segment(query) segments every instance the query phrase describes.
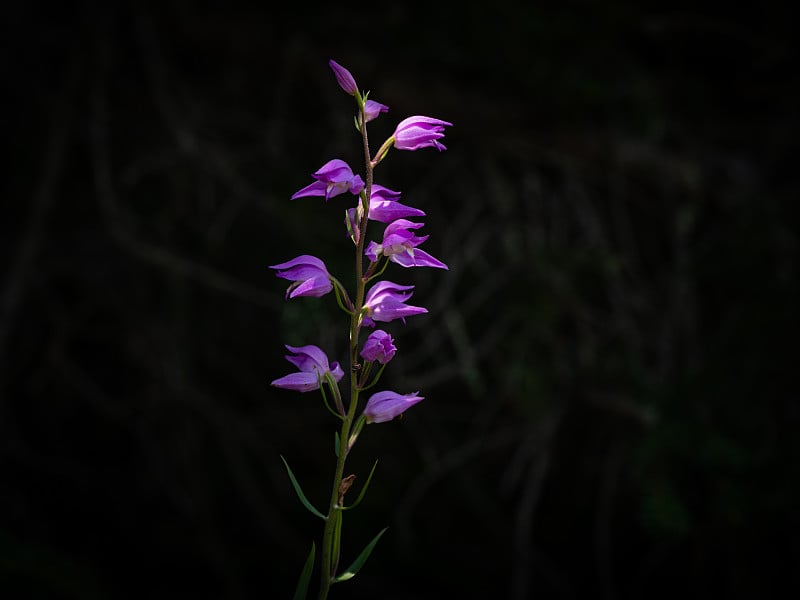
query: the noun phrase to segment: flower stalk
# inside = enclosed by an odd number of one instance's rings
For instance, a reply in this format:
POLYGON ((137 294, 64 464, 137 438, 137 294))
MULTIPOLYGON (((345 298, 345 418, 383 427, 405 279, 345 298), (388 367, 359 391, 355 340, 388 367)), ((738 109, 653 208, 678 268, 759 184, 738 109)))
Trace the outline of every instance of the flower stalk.
MULTIPOLYGON (((360 347, 359 339, 363 325, 374 329, 376 322, 388 322, 426 313, 427 309, 406 304, 414 287, 386 281, 370 282, 382 276, 390 261, 405 267, 429 267, 448 269, 445 264, 417 248, 428 236, 419 237, 413 232, 424 225, 404 218, 425 216, 424 211, 397 202, 400 193, 374 183, 374 169, 386 156, 390 148, 415 150, 425 147, 445 149, 440 140, 447 122, 427 117, 411 117, 403 121, 371 158, 367 124, 389 110, 389 106, 367 99, 368 93, 360 93, 352 73, 331 59, 329 64, 340 87, 357 101, 358 113, 354 120, 361 137, 364 161, 364 180, 341 159, 332 159, 312 174, 313 182, 294 193, 291 198, 323 196, 326 202, 347 192, 359 198, 357 206, 346 211, 345 222, 348 235, 355 245, 355 290, 351 297, 339 279, 330 274, 323 260, 309 255, 301 255, 290 261, 272 266, 277 276, 292 282, 285 294, 287 300, 300 296, 321 297, 333 291, 338 305, 349 317, 349 399, 346 404, 338 386, 345 374, 338 363, 329 361, 327 355, 317 346, 286 347, 295 354, 285 356, 299 371, 272 381, 272 386, 303 392, 320 389, 325 407, 341 422, 335 437, 336 464, 326 514, 320 511, 309 501, 285 460, 290 479, 303 505, 324 522, 321 546, 319 600, 326 600, 332 584, 350 579, 360 570, 386 529, 376 535, 347 569, 339 573, 343 512, 360 503, 372 478, 374 466, 353 505, 345 507, 345 496, 356 478, 355 474, 345 475, 346 460, 365 425, 392 420, 423 399, 417 392, 403 395, 390 391, 375 392, 360 411, 360 393, 375 386, 397 350, 390 334, 380 329, 374 330, 360 347), (387 223, 381 243, 366 241, 369 220, 387 223), (327 387, 333 400, 328 401, 327 387), (365 270, 365 257, 370 260, 365 270)), ((294 598, 305 598, 316 554, 314 544, 301 575, 294 598)))
POLYGON ((358 360, 358 341, 365 291, 365 282, 363 272, 363 260, 369 209, 369 201, 373 180, 374 165, 370 159, 370 151, 366 124, 365 103, 359 101, 360 125, 365 161, 365 192, 362 198, 363 215, 357 225, 359 229, 355 260, 356 282, 356 297, 350 322, 350 385, 351 395, 349 407, 342 423, 339 435, 340 444, 332 485, 330 504, 323 534, 321 580, 320 585, 319 600, 326 600, 339 557, 334 555, 334 545, 339 548, 341 531, 341 515, 340 492, 346 459, 352 445, 350 441, 350 431, 357 410, 360 389, 358 379, 361 370, 358 360))

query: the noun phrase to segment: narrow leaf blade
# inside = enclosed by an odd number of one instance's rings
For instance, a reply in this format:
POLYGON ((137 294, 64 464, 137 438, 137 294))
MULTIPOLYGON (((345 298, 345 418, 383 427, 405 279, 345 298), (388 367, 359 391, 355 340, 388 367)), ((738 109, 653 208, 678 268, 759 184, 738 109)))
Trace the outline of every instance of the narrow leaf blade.
POLYGON ((382 535, 387 531, 388 527, 380 531, 366 547, 351 565, 340 575, 334 579, 334 582, 340 582, 348 580, 355 576, 367 560, 382 535))
POLYGON ((281 454, 281 458, 286 468, 292 484, 299 498, 305 507, 313 514, 326 521, 326 517, 312 505, 306 497, 301 488, 299 483, 295 477, 284 457, 281 454))
POLYGON ((378 461, 376 460, 365 483, 364 484, 358 496, 352 505, 342 508, 342 510, 349 510, 354 508, 359 505, 363 498, 370 483, 378 463, 378 461))
POLYGON ((297 585, 293 600, 305 600, 306 598, 310 579, 312 574, 315 557, 315 545, 312 541, 312 546, 309 554, 306 560, 297 585))

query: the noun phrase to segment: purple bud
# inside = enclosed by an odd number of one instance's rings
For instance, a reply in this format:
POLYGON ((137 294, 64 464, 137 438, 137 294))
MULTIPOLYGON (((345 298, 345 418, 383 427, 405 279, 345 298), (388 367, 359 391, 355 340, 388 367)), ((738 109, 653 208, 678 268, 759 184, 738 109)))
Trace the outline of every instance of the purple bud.
POLYGON ((368 361, 377 361, 382 364, 386 364, 392 359, 396 352, 396 348, 393 340, 390 334, 382 330, 376 330, 368 336, 360 353, 363 358, 368 361))
POLYGON ((350 71, 348 70, 331 59, 329 61, 329 65, 334 73, 338 83, 343 90, 350 95, 354 95, 358 93, 358 87, 350 71))

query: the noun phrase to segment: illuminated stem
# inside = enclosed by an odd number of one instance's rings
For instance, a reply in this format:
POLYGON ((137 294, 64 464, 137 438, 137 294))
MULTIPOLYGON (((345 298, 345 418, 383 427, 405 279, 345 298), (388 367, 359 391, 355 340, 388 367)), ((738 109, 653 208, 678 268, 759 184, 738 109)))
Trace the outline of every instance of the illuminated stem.
POLYGON ((328 513, 323 533, 321 565, 321 582, 318 600, 326 600, 335 575, 335 562, 339 561, 333 550, 339 546, 338 536, 341 530, 337 525, 341 516, 340 489, 344 472, 345 462, 350 449, 351 428, 355 419, 358 405, 359 391, 358 381, 360 370, 358 359, 358 340, 361 323, 366 284, 363 268, 364 244, 366 232, 375 163, 370 160, 370 155, 363 101, 359 101, 361 130, 366 168, 365 175, 365 192, 361 199, 363 213, 358 223, 359 233, 355 260, 356 282, 356 292, 350 322, 349 342, 350 374, 350 402, 342 422, 339 438, 339 446, 328 513))

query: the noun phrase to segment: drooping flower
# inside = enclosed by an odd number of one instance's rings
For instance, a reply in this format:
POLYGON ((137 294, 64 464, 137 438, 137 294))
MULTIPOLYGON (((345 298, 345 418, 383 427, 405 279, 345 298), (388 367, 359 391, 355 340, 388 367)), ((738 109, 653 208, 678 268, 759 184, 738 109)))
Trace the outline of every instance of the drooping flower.
POLYGON ((406 217, 426 216, 422 210, 408 206, 396 201, 388 200, 379 200, 377 201, 373 199, 370 203, 369 219, 380 222, 389 223, 398 219, 406 217))
POLYGON ((374 330, 365 341, 360 354, 366 361, 377 361, 381 364, 386 364, 392 359, 396 352, 396 348, 393 340, 390 334, 382 330, 374 330))
POLYGON ((345 375, 338 362, 329 363, 326 355, 319 347, 312 345, 297 347, 286 345, 287 350, 295 354, 284 357, 300 370, 275 380, 270 384, 273 386, 303 392, 311 391, 319 388, 320 381, 324 380, 326 374, 330 374, 337 383, 345 375))
POLYGON ((285 299, 301 296, 320 297, 330 292, 333 286, 329 274, 323 261, 313 256, 307 255, 301 255, 287 262, 268 267, 277 270, 276 276, 293 282, 287 289, 285 299))
POLYGON ((416 236, 412 230, 425 226, 423 223, 416 223, 403 219, 398 219, 389 224, 385 229, 382 243, 370 242, 364 254, 373 262, 377 261, 381 255, 387 256, 392 261, 404 267, 430 267, 448 269, 447 265, 417 247, 430 236, 416 236))
MULTIPOLYGON (((405 205, 397 201, 402 193, 374 183, 371 190, 371 198, 369 208, 369 220, 386 223, 390 223, 395 220, 407 217, 424 217, 427 213, 417 208, 405 205)), ((357 206, 346 211, 346 222, 349 234, 354 236, 354 242, 358 244, 359 238, 356 216, 362 214, 360 201, 357 206)))
POLYGON ((291 197, 292 200, 300 197, 313 196, 324 196, 326 200, 348 191, 354 195, 358 195, 365 186, 360 176, 354 173, 347 163, 339 159, 332 159, 311 175, 316 181, 294 193, 291 197))
POLYGON ((395 201, 403 194, 399 191, 392 190, 384 186, 373 183, 371 190, 371 200, 381 201, 386 200, 395 201))
POLYGON ((389 111, 389 107, 385 105, 372 100, 368 100, 365 102, 364 113, 365 111, 366 122, 371 121, 378 117, 380 113, 389 111))
POLYGON ((411 393, 403 395, 390 391, 382 391, 372 395, 368 401, 363 412, 366 418, 366 423, 380 423, 390 421, 425 398, 418 396, 418 392, 411 393))
POLYGON ((413 295, 413 285, 404 286, 388 281, 379 281, 366 293, 364 305, 365 313, 362 321, 364 325, 372 327, 377 322, 389 322, 400 318, 405 323, 405 318, 429 312, 423 307, 412 306, 404 303, 413 295))
POLYGON ((350 95, 354 95, 358 93, 358 87, 350 71, 337 63, 333 59, 329 60, 329 65, 333 71, 338 83, 343 90, 350 95))
POLYGON ((433 147, 440 151, 447 149, 439 140, 444 137, 444 126, 452 126, 452 123, 437 119, 423 116, 413 116, 399 122, 393 135, 394 145, 397 149, 414 151, 426 147, 433 147))
POLYGON ((369 215, 369 219, 380 222, 389 223, 400 218, 422 216, 426 216, 422 210, 402 204, 397 201, 402 193, 374 183, 371 190, 371 195, 369 215))

